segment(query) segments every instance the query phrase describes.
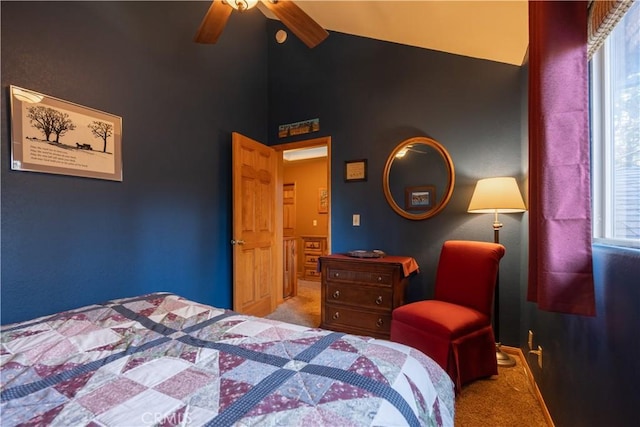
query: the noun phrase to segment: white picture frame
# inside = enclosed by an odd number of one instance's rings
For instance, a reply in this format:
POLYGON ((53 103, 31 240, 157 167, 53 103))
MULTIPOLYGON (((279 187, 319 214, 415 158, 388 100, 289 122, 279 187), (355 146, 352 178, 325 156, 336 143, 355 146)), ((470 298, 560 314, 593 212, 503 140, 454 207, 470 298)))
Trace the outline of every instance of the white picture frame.
POLYGON ((76 104, 30 90, 11 85, 10 90, 11 118, 11 170, 26 171, 68 175, 118 181, 123 181, 122 164, 122 118, 118 116, 76 104))

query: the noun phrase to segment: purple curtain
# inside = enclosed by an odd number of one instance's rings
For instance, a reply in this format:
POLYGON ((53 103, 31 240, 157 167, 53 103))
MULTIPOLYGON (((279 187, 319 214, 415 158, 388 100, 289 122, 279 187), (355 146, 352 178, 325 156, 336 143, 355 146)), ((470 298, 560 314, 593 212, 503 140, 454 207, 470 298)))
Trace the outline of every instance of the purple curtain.
POLYGON ((529 0, 529 7, 529 184, 529 279, 527 299, 538 304, 540 310, 595 316, 595 301, 592 269, 591 234, 590 153, 588 119, 587 1, 533 1, 529 0))

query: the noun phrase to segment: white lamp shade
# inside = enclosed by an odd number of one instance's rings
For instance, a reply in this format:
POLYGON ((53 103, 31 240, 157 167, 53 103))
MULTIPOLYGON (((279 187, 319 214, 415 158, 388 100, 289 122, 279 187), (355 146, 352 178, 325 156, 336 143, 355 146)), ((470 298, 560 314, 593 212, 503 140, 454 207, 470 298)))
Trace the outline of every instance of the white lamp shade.
POLYGON ((497 177, 493 178, 480 179, 477 183, 468 208, 468 213, 513 213, 524 212, 526 208, 515 178, 511 177, 497 177))

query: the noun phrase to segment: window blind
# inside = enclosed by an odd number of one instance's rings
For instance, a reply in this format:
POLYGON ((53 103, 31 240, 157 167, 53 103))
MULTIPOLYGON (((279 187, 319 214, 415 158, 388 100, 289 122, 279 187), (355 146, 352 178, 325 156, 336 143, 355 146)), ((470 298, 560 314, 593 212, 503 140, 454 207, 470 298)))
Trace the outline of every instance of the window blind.
POLYGON ((587 50, 589 60, 602 44, 611 31, 624 15, 633 3, 633 0, 590 0, 588 8, 588 43, 587 50))

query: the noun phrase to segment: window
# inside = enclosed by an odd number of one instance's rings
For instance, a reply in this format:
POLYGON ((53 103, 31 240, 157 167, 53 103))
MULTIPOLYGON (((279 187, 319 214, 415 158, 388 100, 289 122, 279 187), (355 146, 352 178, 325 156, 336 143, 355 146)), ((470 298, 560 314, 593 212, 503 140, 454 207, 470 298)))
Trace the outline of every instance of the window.
POLYGON ((609 35, 603 45, 595 54, 591 62, 591 117, 593 212, 594 237, 600 242, 627 246, 640 247, 640 2, 635 2, 609 35))

